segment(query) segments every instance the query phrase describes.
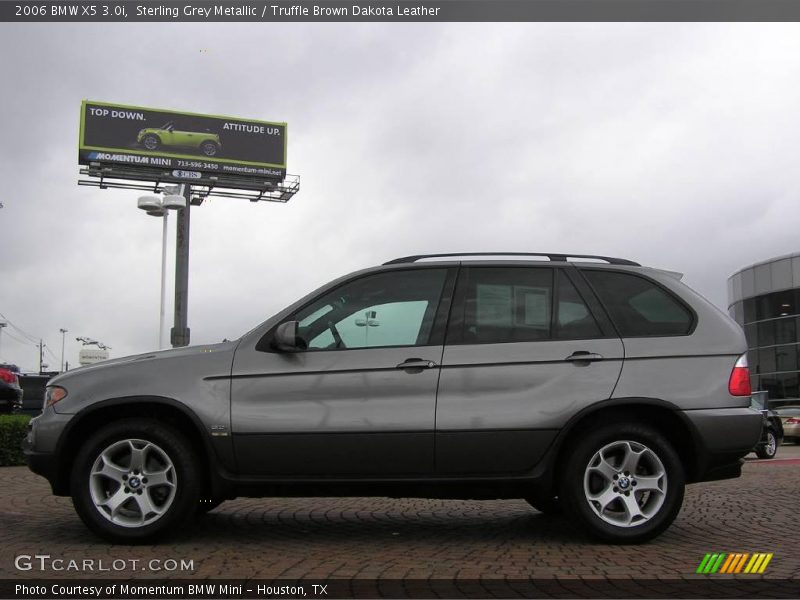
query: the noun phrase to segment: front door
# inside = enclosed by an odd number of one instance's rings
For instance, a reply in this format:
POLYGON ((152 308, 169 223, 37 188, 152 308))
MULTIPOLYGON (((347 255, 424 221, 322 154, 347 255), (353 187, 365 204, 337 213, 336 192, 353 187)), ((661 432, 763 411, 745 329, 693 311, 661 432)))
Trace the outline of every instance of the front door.
POLYGON ((308 344, 308 351, 284 354, 261 344, 262 352, 249 347, 237 350, 232 371, 232 431, 237 461, 242 475, 256 477, 386 477, 426 475, 434 471, 434 433, 436 392, 443 349, 444 323, 454 276, 448 269, 419 267, 359 276, 325 293, 285 320, 299 321, 299 333, 308 344))

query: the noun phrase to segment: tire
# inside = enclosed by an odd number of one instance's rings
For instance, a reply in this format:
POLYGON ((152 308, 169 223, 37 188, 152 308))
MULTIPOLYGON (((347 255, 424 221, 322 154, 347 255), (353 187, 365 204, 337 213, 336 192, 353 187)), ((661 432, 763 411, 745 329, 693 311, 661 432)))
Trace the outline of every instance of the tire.
POLYGON ((153 134, 146 134, 142 141, 142 145, 148 150, 152 151, 157 150, 161 143, 159 137, 153 134))
POLYGON ((184 436, 172 428, 152 419, 127 419, 108 424, 92 435, 80 449, 73 465, 70 482, 72 499, 77 513, 90 530, 112 542, 133 544, 153 541, 178 528, 194 515, 198 503, 201 477, 190 445, 184 436))
POLYGON ((603 425, 579 439, 563 465, 559 497, 566 513, 580 522, 590 534, 603 541, 620 544, 633 544, 645 542, 659 535, 674 521, 682 505, 685 482, 684 469, 677 454, 667 439, 655 429, 647 425, 633 422, 622 422, 603 425))
POLYGON ((773 429, 767 429, 767 440, 763 445, 759 444, 755 450, 756 455, 761 459, 771 459, 776 456, 778 447, 778 441, 773 429))
POLYGON ((559 515, 563 514, 563 506, 558 497, 550 495, 535 495, 524 498, 532 508, 546 515, 559 515))
POLYGON ((218 146, 215 142, 211 141, 206 141, 201 144, 201 150, 204 155, 210 157, 216 156, 218 150, 218 146))

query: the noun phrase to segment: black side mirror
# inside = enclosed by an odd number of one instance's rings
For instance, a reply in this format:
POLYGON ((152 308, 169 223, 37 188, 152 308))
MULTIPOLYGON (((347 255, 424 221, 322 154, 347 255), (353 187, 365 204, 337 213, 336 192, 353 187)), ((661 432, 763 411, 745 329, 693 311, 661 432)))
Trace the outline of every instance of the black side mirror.
POLYGON ((275 349, 282 352, 298 352, 306 350, 308 346, 306 341, 298 334, 298 321, 289 321, 281 324, 276 328, 272 344, 275 349))

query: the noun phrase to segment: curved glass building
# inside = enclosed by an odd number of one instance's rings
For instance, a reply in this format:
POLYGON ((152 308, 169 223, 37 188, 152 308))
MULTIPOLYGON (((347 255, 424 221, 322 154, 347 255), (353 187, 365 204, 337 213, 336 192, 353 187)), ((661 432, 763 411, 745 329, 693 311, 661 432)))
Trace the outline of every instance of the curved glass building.
POLYGON ((771 404, 775 406, 797 402, 800 392, 798 385, 800 373, 800 281, 800 252, 753 264, 737 272, 728 279, 728 297, 729 313, 744 329, 748 344, 748 360, 753 391, 763 390, 768 392, 771 404))

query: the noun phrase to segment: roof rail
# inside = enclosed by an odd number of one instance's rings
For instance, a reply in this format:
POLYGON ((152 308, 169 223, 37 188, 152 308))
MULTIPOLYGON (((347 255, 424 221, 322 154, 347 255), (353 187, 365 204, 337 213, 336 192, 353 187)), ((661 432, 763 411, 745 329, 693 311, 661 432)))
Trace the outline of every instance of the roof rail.
POLYGON ((626 259, 594 255, 551 253, 504 252, 465 252, 463 253, 446 253, 413 255, 399 258, 384 263, 384 265, 402 264, 413 263, 426 258, 442 258, 468 256, 530 256, 547 257, 550 261, 559 262, 567 262, 569 258, 601 260, 614 265, 641 266, 640 264, 626 259))

